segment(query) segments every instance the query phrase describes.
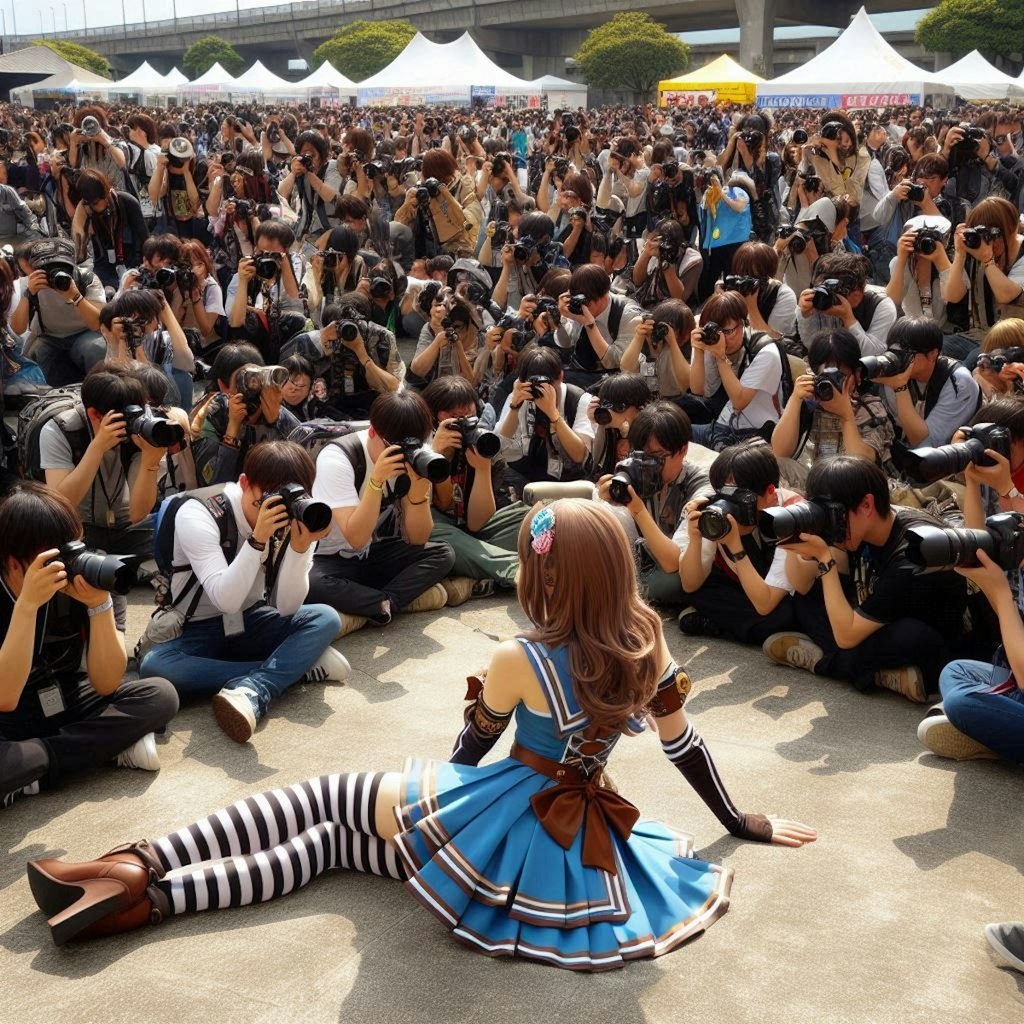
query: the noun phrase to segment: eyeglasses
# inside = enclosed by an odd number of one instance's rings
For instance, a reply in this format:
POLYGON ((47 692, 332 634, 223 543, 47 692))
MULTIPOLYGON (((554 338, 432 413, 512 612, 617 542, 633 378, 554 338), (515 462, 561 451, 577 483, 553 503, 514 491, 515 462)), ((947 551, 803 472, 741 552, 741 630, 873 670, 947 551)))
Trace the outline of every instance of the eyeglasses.
POLYGON ((731 336, 742 330, 744 326, 743 322, 739 322, 730 327, 721 327, 721 333, 726 336, 731 336))

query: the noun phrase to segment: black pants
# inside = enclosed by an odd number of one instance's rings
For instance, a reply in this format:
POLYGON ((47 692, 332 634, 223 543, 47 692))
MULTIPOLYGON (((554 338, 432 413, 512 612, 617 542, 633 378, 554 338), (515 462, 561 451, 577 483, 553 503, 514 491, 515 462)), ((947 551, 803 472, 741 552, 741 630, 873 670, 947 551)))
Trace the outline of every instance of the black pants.
MULTIPOLYGON (((93 525, 86 525, 84 529, 84 540, 90 548, 117 555, 136 556, 136 564, 154 558, 154 536, 152 518, 147 518, 134 526, 119 528, 109 528, 93 525)), ((117 593, 111 593, 117 629, 122 633, 126 633, 127 605, 127 597, 117 593)))
POLYGON ((737 580, 731 579, 717 569, 713 569, 705 583, 688 598, 701 614, 715 622, 723 631, 726 637, 741 643, 761 645, 768 636, 778 632, 789 632, 797 629, 792 597, 784 597, 777 607, 767 615, 761 615, 756 611, 737 580))
POLYGON ((392 612, 400 611, 432 586, 448 576, 454 564, 456 554, 448 544, 430 543, 420 546, 413 546, 399 539, 373 541, 365 558, 348 558, 337 555, 317 555, 310 573, 309 602, 328 604, 340 612, 381 620, 381 602, 389 601, 392 612))
POLYGON ((939 672, 950 659, 947 639, 939 629, 919 619, 905 618, 884 626, 854 648, 842 649, 836 644, 825 606, 821 584, 817 583, 807 595, 794 596, 794 609, 799 631, 807 634, 825 653, 817 668, 818 674, 851 681, 860 689, 866 689, 874 685, 874 675, 878 670, 915 665, 922 671, 928 693, 938 692, 939 672))
POLYGON ((146 734, 163 728, 178 710, 178 697, 170 683, 160 677, 123 682, 113 694, 100 698, 86 678, 75 688, 61 687, 66 710, 50 717, 43 716, 34 693, 26 694, 21 702, 27 706, 23 711, 0 716, 0 794, 19 789, 39 780, 44 788, 59 786, 72 776, 85 773, 112 760, 146 734))

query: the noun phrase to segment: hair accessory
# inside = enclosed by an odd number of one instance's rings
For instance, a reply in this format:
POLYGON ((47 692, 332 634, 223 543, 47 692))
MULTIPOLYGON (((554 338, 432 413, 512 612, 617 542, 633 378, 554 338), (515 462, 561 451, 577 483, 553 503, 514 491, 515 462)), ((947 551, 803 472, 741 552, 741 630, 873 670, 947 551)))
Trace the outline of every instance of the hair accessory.
POLYGON ((550 551, 553 541, 553 534, 555 522, 555 515, 552 506, 546 506, 535 515, 531 523, 530 529, 532 540, 531 547, 537 554, 544 555, 550 551))

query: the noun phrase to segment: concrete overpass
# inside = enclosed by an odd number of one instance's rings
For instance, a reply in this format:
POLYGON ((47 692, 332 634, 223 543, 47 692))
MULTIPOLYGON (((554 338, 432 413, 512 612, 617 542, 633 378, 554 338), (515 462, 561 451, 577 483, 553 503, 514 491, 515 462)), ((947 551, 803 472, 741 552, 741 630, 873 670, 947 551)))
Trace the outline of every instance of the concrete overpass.
MULTIPOLYGON (((573 56, 588 31, 629 6, 622 0, 475 0, 303 0, 299 2, 242 11, 58 33, 54 36, 86 44, 106 56, 117 70, 126 74, 145 59, 167 71, 190 45, 205 35, 215 34, 227 40, 250 60, 258 59, 282 74, 290 57, 310 58, 315 47, 353 20, 404 19, 438 41, 445 41, 469 29, 483 49, 502 65, 531 79, 546 73, 565 74, 565 58, 573 56)), ((776 24, 820 24, 844 27, 863 0, 733 0, 650 0, 643 8, 671 31, 741 27, 740 60, 746 66, 769 77, 773 74, 773 29, 776 24)), ((916 9, 921 0, 877 0, 868 4, 871 13, 916 9)), ((6 38, 8 51, 33 42, 38 34, 6 38)))

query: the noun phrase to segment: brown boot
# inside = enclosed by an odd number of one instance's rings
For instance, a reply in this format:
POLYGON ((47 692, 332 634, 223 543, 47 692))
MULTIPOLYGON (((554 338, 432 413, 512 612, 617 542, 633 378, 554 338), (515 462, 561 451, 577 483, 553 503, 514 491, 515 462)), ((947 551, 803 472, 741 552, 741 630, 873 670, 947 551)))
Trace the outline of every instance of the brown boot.
POLYGON ((154 883, 166 873, 158 857, 145 840, 113 851, 95 861, 80 863, 70 863, 52 859, 28 862, 28 874, 31 891, 38 905, 49 917, 48 922, 54 942, 59 946, 74 938, 89 938, 129 931, 149 923, 158 923, 170 914, 170 905, 165 895, 154 883))

